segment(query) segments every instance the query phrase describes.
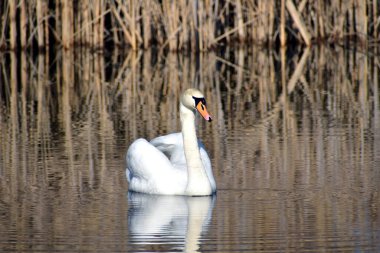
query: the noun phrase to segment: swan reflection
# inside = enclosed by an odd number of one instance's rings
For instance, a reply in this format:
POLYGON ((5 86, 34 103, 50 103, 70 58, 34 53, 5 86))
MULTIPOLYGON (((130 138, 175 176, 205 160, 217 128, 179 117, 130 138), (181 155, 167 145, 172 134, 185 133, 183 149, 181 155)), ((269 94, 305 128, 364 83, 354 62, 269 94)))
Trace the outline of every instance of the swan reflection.
POLYGON ((182 250, 185 252, 198 252, 202 233, 206 231, 211 220, 213 208, 216 196, 211 196, 197 197, 152 195, 128 192, 128 198, 129 202, 128 221, 130 236, 130 244, 139 245, 139 250, 147 250, 151 249, 156 245, 160 245, 159 250, 182 250))

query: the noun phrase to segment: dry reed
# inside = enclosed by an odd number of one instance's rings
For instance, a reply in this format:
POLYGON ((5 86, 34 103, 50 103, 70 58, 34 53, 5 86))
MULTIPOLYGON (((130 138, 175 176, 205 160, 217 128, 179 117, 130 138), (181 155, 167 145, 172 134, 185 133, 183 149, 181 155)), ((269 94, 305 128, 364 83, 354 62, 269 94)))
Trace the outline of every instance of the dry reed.
POLYGON ((251 1, 245 0, 223 1, 218 0, 210 1, 135 0, 75 1, 66 0, 16 1, 5 0, 0 3, 0 48, 48 48, 50 41, 67 49, 77 45, 101 49, 111 46, 129 47, 134 50, 156 46, 174 51, 182 50, 199 51, 206 51, 222 45, 248 45, 254 43, 264 45, 272 45, 278 42, 281 46, 299 44, 311 45, 315 41, 327 41, 331 43, 341 43, 354 39, 366 46, 379 42, 379 24, 377 1, 370 0, 362 1, 349 0, 339 3, 335 1, 286 0, 278 1, 251 1))

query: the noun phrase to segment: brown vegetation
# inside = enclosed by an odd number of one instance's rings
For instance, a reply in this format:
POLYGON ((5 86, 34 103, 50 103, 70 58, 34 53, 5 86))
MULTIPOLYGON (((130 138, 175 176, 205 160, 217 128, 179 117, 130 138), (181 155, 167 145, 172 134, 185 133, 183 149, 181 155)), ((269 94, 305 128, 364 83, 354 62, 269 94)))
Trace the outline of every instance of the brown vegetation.
POLYGON ((208 1, 166 0, 115 0, 93 1, 50 0, 14 1, 6 0, 0 2, 0 47, 9 49, 24 48, 36 48, 45 49, 52 43, 68 48, 75 46, 86 46, 99 49, 111 46, 129 47, 135 50, 155 46, 172 50, 206 51, 221 45, 248 44, 253 43, 271 45, 277 42, 284 46, 302 43, 308 45, 320 40, 336 43, 354 39, 366 46, 379 42, 379 30, 378 1, 372 0, 358 1, 354 0, 338 1, 283 0, 279 1, 271 0, 235 0, 231 1, 219 0, 208 1))

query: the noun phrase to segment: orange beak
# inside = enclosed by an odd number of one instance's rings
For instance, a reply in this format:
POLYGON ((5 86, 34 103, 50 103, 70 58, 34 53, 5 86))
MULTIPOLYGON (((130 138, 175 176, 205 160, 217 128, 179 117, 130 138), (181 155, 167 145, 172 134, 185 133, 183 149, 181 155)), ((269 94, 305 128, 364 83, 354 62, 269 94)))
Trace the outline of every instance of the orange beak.
POLYGON ((201 115, 202 115, 204 119, 210 122, 212 121, 212 119, 208 112, 207 111, 206 106, 201 102, 199 102, 196 107, 196 108, 201 115))

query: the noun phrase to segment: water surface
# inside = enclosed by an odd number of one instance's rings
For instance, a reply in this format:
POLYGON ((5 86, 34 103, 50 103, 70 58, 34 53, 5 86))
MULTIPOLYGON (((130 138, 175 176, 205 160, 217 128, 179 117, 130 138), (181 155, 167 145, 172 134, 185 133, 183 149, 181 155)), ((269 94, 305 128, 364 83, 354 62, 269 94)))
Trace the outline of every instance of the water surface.
POLYGON ((274 52, 258 49, 191 55, 115 52, 109 55, 86 52, 60 52, 53 58, 44 55, 32 56, 21 54, 3 53, 1 58, 0 89, 0 247, 3 252, 179 252, 380 252, 380 197, 379 193, 380 171, 380 141, 379 64, 377 58, 359 52, 320 47, 310 50, 296 49, 286 52, 274 52), (196 87, 204 91, 214 121, 210 123, 199 120, 199 137, 203 140, 211 158, 218 191, 215 196, 198 198, 142 195, 129 193, 125 175, 125 154, 129 144, 139 136, 149 139, 162 134, 180 131, 178 101, 181 91, 189 87, 196 87))

